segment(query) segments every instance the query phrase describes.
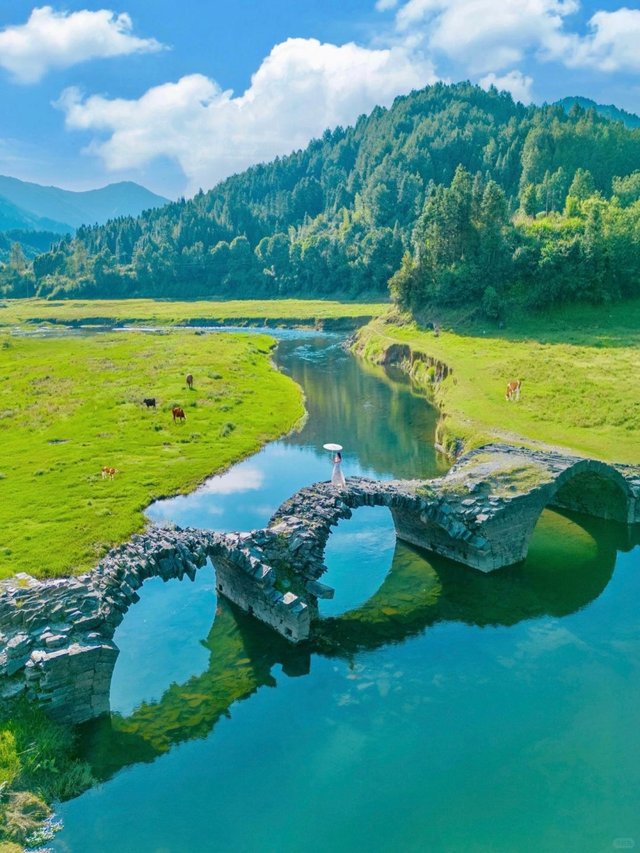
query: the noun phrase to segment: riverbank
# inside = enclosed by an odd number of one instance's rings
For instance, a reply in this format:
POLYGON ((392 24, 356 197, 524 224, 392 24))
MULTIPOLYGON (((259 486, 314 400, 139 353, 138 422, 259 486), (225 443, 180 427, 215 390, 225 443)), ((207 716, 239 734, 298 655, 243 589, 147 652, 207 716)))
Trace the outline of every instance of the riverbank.
POLYGON ((37 577, 68 575, 90 568, 111 548, 145 527, 144 509, 158 497, 188 492, 208 477, 258 450, 264 443, 290 431, 304 415, 302 394, 296 383, 276 370, 270 360, 274 340, 264 335, 200 335, 187 331, 174 331, 170 334, 110 333, 82 337, 38 338, 0 336, 0 374, 4 378, 0 433, 4 453, 0 478, 0 579, 23 571, 37 577), (186 420, 173 422, 172 407, 183 407, 186 420), (103 465, 117 470, 112 479, 101 475, 103 465), (186 388, 185 376, 189 371, 194 377, 194 390, 186 388), (156 408, 146 408, 143 398, 156 398, 156 408))
POLYGON ((348 302, 294 299, 213 301, 165 301, 148 299, 94 300, 48 300, 34 299, 7 300, 0 302, 0 326, 11 327, 16 325, 45 323, 74 326, 83 325, 216 325, 280 326, 337 329, 351 329, 368 321, 388 308, 384 303, 348 302))
POLYGON ((450 329, 443 318, 438 334, 392 312, 374 320, 358 332, 353 350, 366 360, 379 364, 395 364, 407 372, 417 384, 428 390, 442 414, 437 440, 451 455, 495 440, 534 446, 539 443, 609 461, 637 463, 640 458, 640 372, 637 365, 640 342, 640 300, 621 305, 602 307, 580 307, 543 317, 526 317, 505 330, 457 321, 450 329), (522 379, 522 394, 518 403, 504 400, 507 382, 522 379))
POLYGON ((50 803, 76 796, 95 783, 90 766, 75 755, 75 734, 71 727, 56 723, 47 718, 42 710, 24 698, 9 702, 0 700, 0 853, 20 853, 25 845, 39 848, 52 839, 57 824, 49 822, 53 815, 50 803))

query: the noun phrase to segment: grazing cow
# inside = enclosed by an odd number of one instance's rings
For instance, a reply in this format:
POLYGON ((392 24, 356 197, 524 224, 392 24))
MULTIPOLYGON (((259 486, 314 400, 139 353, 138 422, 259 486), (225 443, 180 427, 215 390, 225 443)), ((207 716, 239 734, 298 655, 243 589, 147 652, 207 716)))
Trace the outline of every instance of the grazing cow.
POLYGON ((112 480, 114 479, 116 473, 119 473, 115 467, 103 466, 101 470, 102 477, 103 479, 108 478, 112 480))
POLYGON ((506 391, 506 401, 517 401, 520 399, 521 383, 521 379, 516 381, 512 381, 508 383, 506 391))
POLYGON ((148 408, 156 408, 156 398, 147 398, 143 399, 143 404, 148 408))
POLYGON ((177 420, 184 421, 186 420, 186 416, 182 407, 172 407, 172 413, 174 424, 177 420))
POLYGON ((193 378, 192 374, 188 373, 186 377, 186 383, 189 389, 192 390, 193 388, 193 378))

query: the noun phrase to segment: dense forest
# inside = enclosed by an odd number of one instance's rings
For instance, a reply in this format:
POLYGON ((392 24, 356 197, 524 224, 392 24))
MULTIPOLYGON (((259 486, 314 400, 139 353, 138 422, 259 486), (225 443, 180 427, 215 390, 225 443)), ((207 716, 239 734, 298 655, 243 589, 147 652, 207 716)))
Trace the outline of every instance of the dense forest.
POLYGON ((0 262, 8 263, 13 256, 15 265, 21 257, 25 261, 51 249, 61 238, 60 232, 20 229, 15 228, 0 232, 0 262))
POLYGON ((397 99, 390 109, 377 108, 350 128, 328 131, 305 149, 229 178, 207 192, 131 217, 119 218, 100 226, 82 228, 30 262, 14 251, 0 272, 0 290, 5 296, 84 297, 122 297, 137 296, 191 298, 306 296, 382 296, 390 285, 393 298, 414 310, 434 301, 449 305, 473 304, 490 317, 498 317, 512 300, 538 307, 576 299, 602 301, 640 294, 640 132, 575 105, 568 113, 560 106, 522 106, 505 93, 465 84, 432 86, 397 99))

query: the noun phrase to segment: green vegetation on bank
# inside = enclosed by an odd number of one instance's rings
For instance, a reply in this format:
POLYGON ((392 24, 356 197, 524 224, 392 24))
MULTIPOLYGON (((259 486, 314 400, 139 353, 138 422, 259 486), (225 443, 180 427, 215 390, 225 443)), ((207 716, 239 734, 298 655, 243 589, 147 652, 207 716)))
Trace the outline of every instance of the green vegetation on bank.
POLYGON ((89 569, 110 548, 144 526, 143 510, 154 498, 189 491, 205 478, 257 450, 262 444, 290 430, 303 415, 302 395, 292 381, 272 368, 270 356, 273 340, 263 335, 200 335, 183 330, 160 335, 141 332, 100 334, 86 337, 38 338, 0 336, 0 371, 4 395, 0 411, 0 578, 24 571, 41 578, 89 569), (187 421, 173 423, 171 407, 183 406, 187 421), (102 466, 117 468, 114 480, 101 478, 102 466), (145 397, 157 398, 157 409, 147 409, 142 402, 145 397), (194 390, 186 389, 185 374, 193 373, 194 390))
POLYGON ((94 300, 67 300, 57 301, 33 298, 0 302, 0 327, 39 322, 65 324, 102 323, 106 325, 146 323, 152 325, 172 325, 195 324, 199 321, 209 324, 238 322, 256 324, 265 321, 271 325, 283 324, 300 325, 320 325, 327 321, 349 322, 377 316, 388 307, 384 303, 348 302, 294 299, 217 301, 160 301, 149 299, 94 300))
POLYGON ((436 317, 443 327, 438 335, 394 314, 373 321, 358 333, 355 350, 369 361, 401 360, 416 382, 431 389, 442 414, 438 440, 451 451, 461 443, 468 448, 491 440, 528 443, 540 442, 605 460, 638 464, 640 460, 640 372, 637 365, 640 342, 640 301, 600 309, 584 307, 558 311, 548 317, 523 318, 512 328, 499 329, 489 324, 465 323, 457 316, 456 331, 446 331, 443 315, 436 317), (522 379, 522 394, 519 402, 507 402, 504 394, 508 381, 522 379), (428 359, 446 364, 452 372, 441 382, 434 382, 435 372, 428 359))
POLYGON ((97 227, 83 227, 29 264, 16 251, 0 272, 0 292, 11 297, 33 295, 54 298, 136 297, 217 298, 386 294, 390 276, 415 264, 420 285, 406 303, 412 307, 426 295, 454 304, 472 301, 493 316, 509 301, 534 296, 533 304, 622 297, 629 291, 636 294, 637 268, 628 241, 637 243, 640 132, 575 105, 567 114, 562 106, 523 106, 506 93, 465 84, 438 84, 396 99, 391 109, 376 108, 352 127, 329 130, 302 150, 231 177, 210 190, 134 217, 122 217, 97 227), (460 178, 448 194, 459 168, 474 192, 460 191, 460 178), (599 207, 616 197, 618 207, 609 211, 599 207))
POLYGON ((48 719, 43 711, 24 699, 0 702, 0 851, 21 850, 24 843, 35 848, 48 840, 43 824, 51 814, 49 802, 67 799, 84 791, 95 782, 89 765, 75 758, 74 735, 70 727, 57 724, 48 719))

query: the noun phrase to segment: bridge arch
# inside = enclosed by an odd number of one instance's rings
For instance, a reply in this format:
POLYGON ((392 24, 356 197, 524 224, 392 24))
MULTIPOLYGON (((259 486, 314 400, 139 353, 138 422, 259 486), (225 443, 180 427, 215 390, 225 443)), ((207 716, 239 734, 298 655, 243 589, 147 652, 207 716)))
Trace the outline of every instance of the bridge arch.
POLYGON ((424 481, 372 480, 361 477, 350 477, 343 489, 335 489, 329 482, 317 483, 299 491, 281 506, 269 523, 269 532, 284 539, 287 556, 295 567, 295 572, 310 579, 311 583, 307 588, 313 597, 323 597, 322 585, 314 582, 325 573, 324 553, 331 531, 342 520, 351 518, 354 511, 364 507, 382 507, 390 509, 397 535, 424 548, 424 542, 413 539, 409 531, 415 529, 422 530, 427 522, 444 538, 453 537, 456 529, 450 529, 453 519, 446 513, 434 514, 432 495, 423 494, 424 481))
POLYGON ((361 606, 372 597, 383 584, 393 565, 393 557, 398 541, 391 511, 386 505, 361 505, 351 510, 351 518, 341 520, 331 528, 322 555, 323 564, 327 570, 321 581, 333 590, 329 595, 319 597, 331 600, 318 602, 318 615, 320 619, 335 618, 361 606))
POLYGON ((372 507, 386 508, 390 510, 401 508, 409 502, 397 495, 379 489, 367 490, 363 488, 348 488, 340 493, 340 503, 345 505, 336 507, 336 514, 327 514, 325 524, 321 524, 317 530, 317 538, 318 548, 315 556, 319 561, 324 561, 324 554, 329 537, 340 521, 350 519, 354 511, 366 507, 372 507))
POLYGON ((471 523, 471 530, 455 539, 454 549, 459 548, 459 557, 449 551, 448 556, 487 573, 520 562, 526 558, 530 539, 542 513, 547 508, 558 508, 628 524, 636 521, 638 510, 637 499, 628 481, 615 467, 595 460, 579 459, 570 461, 562 467, 540 468, 540 483, 512 494, 503 494, 498 498, 491 495, 486 514, 479 514, 471 523))
POLYGON ((556 479, 554 493, 550 505, 600 518, 612 520, 627 524, 632 523, 636 520, 636 500, 629 483, 615 467, 596 460, 583 459, 561 472, 556 479))

